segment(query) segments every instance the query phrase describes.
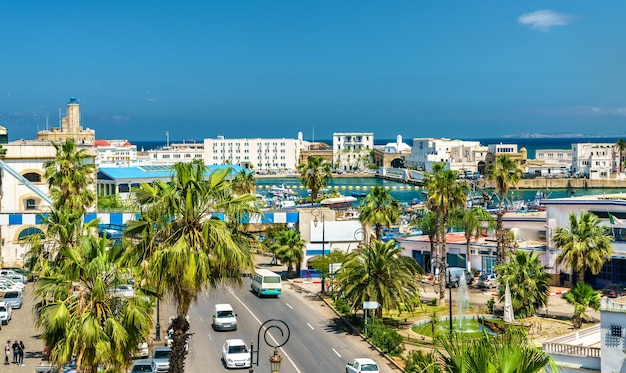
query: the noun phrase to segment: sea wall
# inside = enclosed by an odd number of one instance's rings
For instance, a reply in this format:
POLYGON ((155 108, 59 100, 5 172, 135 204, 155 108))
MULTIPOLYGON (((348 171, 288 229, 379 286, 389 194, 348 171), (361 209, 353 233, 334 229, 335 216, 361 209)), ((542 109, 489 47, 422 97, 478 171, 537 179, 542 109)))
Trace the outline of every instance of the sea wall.
MULTIPOLYGON (((579 178, 536 178, 532 179, 523 179, 518 182, 517 188, 522 189, 576 189, 599 188, 626 188, 626 180, 617 180, 613 179, 607 180, 594 180, 579 178)), ((476 181, 477 187, 482 188, 494 188, 495 183, 492 181, 481 179, 476 181)))

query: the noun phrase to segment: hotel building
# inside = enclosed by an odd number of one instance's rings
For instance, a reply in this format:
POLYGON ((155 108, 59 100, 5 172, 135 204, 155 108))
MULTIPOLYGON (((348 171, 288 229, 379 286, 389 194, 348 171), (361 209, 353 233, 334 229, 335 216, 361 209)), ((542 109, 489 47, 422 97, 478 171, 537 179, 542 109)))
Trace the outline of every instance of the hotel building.
POLYGON ((374 148, 374 133, 369 132, 367 133, 333 133, 333 168, 346 171, 359 170, 363 170, 367 168, 372 161, 371 153, 374 148))

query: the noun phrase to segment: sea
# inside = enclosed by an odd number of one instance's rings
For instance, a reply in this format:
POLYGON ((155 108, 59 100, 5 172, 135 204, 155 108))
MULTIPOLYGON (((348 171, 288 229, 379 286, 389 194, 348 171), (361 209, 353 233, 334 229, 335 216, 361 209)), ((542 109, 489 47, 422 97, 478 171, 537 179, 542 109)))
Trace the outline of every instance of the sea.
MULTIPOLYGON (((400 202, 410 203, 424 200, 425 194, 420 187, 373 177, 343 177, 332 179, 327 187, 338 191, 342 195, 355 195, 366 194, 372 186, 377 185, 383 186, 390 192, 391 196, 400 202)), ((479 141, 481 145, 498 144, 517 144, 519 148, 526 148, 529 159, 533 159, 537 149, 571 149, 571 143, 616 143, 619 137, 549 137, 508 138, 480 138, 462 139, 469 141, 479 141)), ((545 198, 562 198, 577 195, 590 195, 624 193, 626 199, 626 189, 607 189, 598 188, 594 189, 571 190, 567 189, 551 189, 531 190, 511 189, 508 200, 518 200, 531 201, 541 194, 545 198)), ((257 193, 266 194, 270 187, 283 185, 292 189, 301 197, 308 196, 308 191, 302 187, 298 178, 294 177, 275 177, 269 178, 257 177, 257 193)), ((138 150, 148 150, 161 148, 166 146, 166 141, 137 141, 129 140, 132 144, 137 145, 138 150)), ((397 141, 393 139, 380 139, 375 141, 375 145, 384 145, 397 141)), ((170 141, 170 143, 202 143, 204 140, 181 140, 179 141, 170 141)), ((332 144, 332 140, 316 140, 328 144, 332 144)))

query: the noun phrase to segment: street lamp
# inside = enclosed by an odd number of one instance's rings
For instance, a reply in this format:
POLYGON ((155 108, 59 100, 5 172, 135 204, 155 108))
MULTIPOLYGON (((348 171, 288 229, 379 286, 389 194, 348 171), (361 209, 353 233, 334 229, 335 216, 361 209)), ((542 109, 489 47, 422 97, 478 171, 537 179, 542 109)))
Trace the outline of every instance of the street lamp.
POLYGON ((452 307, 452 277, 450 272, 448 275, 449 299, 449 333, 451 336, 453 332, 453 328, 452 307))
POLYGON ((269 359, 271 371, 271 373, 280 373, 280 367, 282 360, 282 358, 278 353, 277 349, 274 349, 274 351, 273 355, 270 355, 269 359))
POLYGON ((160 314, 160 300, 157 296, 157 318, 155 332, 156 332, 155 341, 161 341, 161 333, 160 314))
MULTIPOLYGON (((311 212, 314 217, 313 223, 316 228, 318 224, 318 217, 319 215, 321 220, 322 226, 322 263, 324 263, 323 258, 324 260, 325 254, 325 231, 324 214, 322 208, 313 208, 311 212)), ((322 269, 321 274, 321 292, 324 293, 325 291, 325 283, 324 272, 322 269)))
POLYGON ((274 349, 273 355, 269 356, 270 367, 272 373, 280 373, 280 365, 283 359, 278 353, 278 349, 286 344, 290 336, 290 330, 288 326, 284 321, 276 319, 270 319, 263 323, 258 330, 257 339, 257 348, 255 352, 253 341, 251 344, 250 353, 250 365, 249 372, 253 373, 253 365, 259 365, 258 357, 259 358, 260 343, 261 331, 263 331, 263 338, 266 344, 274 349), (277 342, 275 338, 268 333, 274 329, 276 329, 280 334, 281 343, 277 342), (254 354, 256 351, 256 362, 254 359, 254 354), (272 343, 267 339, 269 337, 274 343, 272 343))

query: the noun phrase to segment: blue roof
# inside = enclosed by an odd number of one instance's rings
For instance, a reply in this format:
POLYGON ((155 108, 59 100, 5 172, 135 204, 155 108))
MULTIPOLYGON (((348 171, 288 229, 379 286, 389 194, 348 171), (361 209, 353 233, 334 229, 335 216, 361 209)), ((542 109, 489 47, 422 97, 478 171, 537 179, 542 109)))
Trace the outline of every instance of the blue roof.
MULTIPOLYGON (((131 179, 139 181, 142 179, 161 179, 165 178, 168 179, 172 177, 173 171, 173 167, 169 165, 149 165, 151 166, 123 167, 99 168, 99 171, 107 175, 112 179, 131 179)), ((232 167, 233 173, 238 173, 245 168, 237 165, 209 165, 207 168, 206 176, 217 170, 220 170, 232 167)))

